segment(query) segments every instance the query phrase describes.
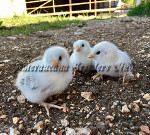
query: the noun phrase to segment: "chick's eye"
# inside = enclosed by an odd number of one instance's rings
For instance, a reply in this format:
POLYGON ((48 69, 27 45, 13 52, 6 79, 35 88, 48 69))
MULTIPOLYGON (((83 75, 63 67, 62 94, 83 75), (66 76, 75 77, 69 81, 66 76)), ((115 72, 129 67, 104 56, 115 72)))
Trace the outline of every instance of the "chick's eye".
POLYGON ((82 44, 82 47, 84 47, 84 44, 82 44))
POLYGON ((59 56, 59 60, 62 60, 62 58, 63 57, 59 56))
POLYGON ((97 51, 96 54, 99 55, 100 53, 100 51, 97 51))

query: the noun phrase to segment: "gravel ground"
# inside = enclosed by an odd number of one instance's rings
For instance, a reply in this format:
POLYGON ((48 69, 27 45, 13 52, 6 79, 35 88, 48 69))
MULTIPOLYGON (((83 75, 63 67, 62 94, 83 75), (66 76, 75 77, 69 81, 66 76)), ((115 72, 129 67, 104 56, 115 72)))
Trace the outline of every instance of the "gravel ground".
POLYGON ((77 26, 70 26, 66 28, 58 29, 54 29, 44 32, 37 32, 30 36, 16 35, 9 37, 1 37, 0 42, 0 118, 0 133, 9 133, 11 128, 12 133, 16 129, 18 133, 24 135, 34 133, 44 135, 67 134, 71 132, 71 128, 77 132, 79 130, 83 127, 95 127, 96 131, 93 135, 99 134, 108 135, 137 135, 140 131, 144 134, 149 133, 150 123, 150 98, 148 94, 150 91, 150 18, 146 17, 133 17, 131 18, 127 17, 125 18, 118 18, 106 20, 91 20, 77 26), (54 108, 50 109, 50 117, 47 116, 45 109, 37 104, 32 104, 25 99, 14 85, 15 80, 18 72, 35 58, 43 54, 44 50, 50 46, 56 45, 66 47, 71 55, 72 51, 72 43, 80 39, 87 40, 92 46, 104 40, 112 42, 118 46, 121 50, 126 51, 131 56, 134 67, 133 72, 136 76, 136 79, 130 82, 126 82, 124 86, 121 80, 117 78, 105 77, 103 81, 94 81, 90 78, 97 73, 93 71, 86 74, 82 73, 78 73, 65 91, 59 95, 50 97, 46 102, 54 102, 58 105, 64 104, 70 109, 66 112, 54 108), (92 95, 90 102, 80 95, 83 92, 88 92, 92 95))

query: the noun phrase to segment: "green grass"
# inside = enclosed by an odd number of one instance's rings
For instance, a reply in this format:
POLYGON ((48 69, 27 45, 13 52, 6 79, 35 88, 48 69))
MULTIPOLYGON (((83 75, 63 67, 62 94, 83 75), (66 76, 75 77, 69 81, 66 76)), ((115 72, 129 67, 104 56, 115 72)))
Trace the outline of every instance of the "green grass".
POLYGON ((70 20, 69 18, 65 17, 59 17, 61 16, 56 17, 52 17, 48 16, 44 17, 40 17, 22 16, 13 16, 15 17, 11 18, 0 19, 0 22, 2 22, 0 29, 0 36, 7 36, 17 34, 22 34, 29 35, 37 31, 43 31, 52 28, 59 28, 64 27, 68 24, 75 23, 73 24, 77 24, 81 21, 79 20, 70 20), (6 26, 7 27, 9 28, 7 30, 6 26), (2 28, 3 27, 4 27, 6 28, 2 28))
POLYGON ((133 6, 134 2, 134 0, 120 0, 123 2, 130 5, 131 6, 133 6))
POLYGON ((141 3, 141 4, 134 8, 131 8, 130 11, 128 11, 127 15, 130 16, 144 16, 145 15, 150 16, 150 2, 146 1, 144 2, 141 3))
POLYGON ((15 16, 11 18, 0 18, 0 36, 6 36, 22 34, 26 35, 30 35, 35 32, 38 31, 45 31, 49 29, 56 28, 60 28, 65 27, 72 24, 75 25, 76 25, 81 22, 83 22, 90 19, 107 19, 112 17, 111 15, 103 14, 101 14, 95 18, 93 18, 87 15, 88 14, 83 14, 81 18, 81 16, 70 19, 70 17, 62 16, 53 17, 49 16, 24 16, 26 15, 20 16, 15 16))

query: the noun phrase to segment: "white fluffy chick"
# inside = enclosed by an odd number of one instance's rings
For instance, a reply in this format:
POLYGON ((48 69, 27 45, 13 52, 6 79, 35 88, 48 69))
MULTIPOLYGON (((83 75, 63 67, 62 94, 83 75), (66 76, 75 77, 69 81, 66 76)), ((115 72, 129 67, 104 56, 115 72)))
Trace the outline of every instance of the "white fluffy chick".
POLYGON ((127 53, 120 50, 112 43, 105 41, 104 41, 97 44, 95 45, 92 50, 89 56, 88 57, 93 59, 95 68, 97 70, 98 74, 94 76, 93 75, 93 79, 95 79, 100 76, 101 80, 103 75, 106 75, 114 77, 122 77, 123 75, 123 84, 124 82, 124 81, 127 76, 132 76, 133 78, 132 69, 131 60, 127 53))
POLYGON ((33 61, 35 62, 29 64, 20 72, 19 73, 17 78, 16 83, 17 86, 28 100, 33 103, 37 103, 45 107, 48 117, 49 115, 49 108, 52 107, 60 109, 64 108, 53 104, 52 104, 44 102, 49 96, 60 93, 61 92, 67 88, 73 77, 71 64, 70 63, 68 52, 64 48, 55 46, 47 49, 44 54, 43 59, 41 60, 33 61))
POLYGON ((90 70, 93 65, 92 63, 92 59, 89 59, 88 56, 90 53, 91 49, 90 45, 87 41, 83 40, 79 40, 77 41, 73 44, 74 50, 73 54, 71 55, 70 60, 72 65, 75 70, 74 69, 74 73, 75 75, 78 69, 80 71, 84 70, 88 70, 86 71, 90 70))

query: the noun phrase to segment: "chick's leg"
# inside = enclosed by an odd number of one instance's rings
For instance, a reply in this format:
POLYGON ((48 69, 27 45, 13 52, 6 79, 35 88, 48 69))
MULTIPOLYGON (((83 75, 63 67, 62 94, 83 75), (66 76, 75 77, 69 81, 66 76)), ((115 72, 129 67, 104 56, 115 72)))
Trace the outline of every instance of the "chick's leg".
POLYGON ((77 69, 74 69, 73 75, 75 76, 78 72, 77 69))
POLYGON ((44 102, 40 103, 41 106, 42 104, 43 108, 44 106, 47 112, 48 117, 49 115, 49 110, 52 106, 52 108, 63 109, 63 107, 52 104, 44 102))
POLYGON ((134 75, 132 74, 127 74, 129 75, 124 75, 123 78, 123 85, 125 82, 125 80, 129 78, 130 80, 130 78, 134 78, 134 75))
POLYGON ((103 76, 102 75, 98 73, 98 74, 95 75, 91 78, 94 80, 98 78, 98 80, 103 80, 103 76))

